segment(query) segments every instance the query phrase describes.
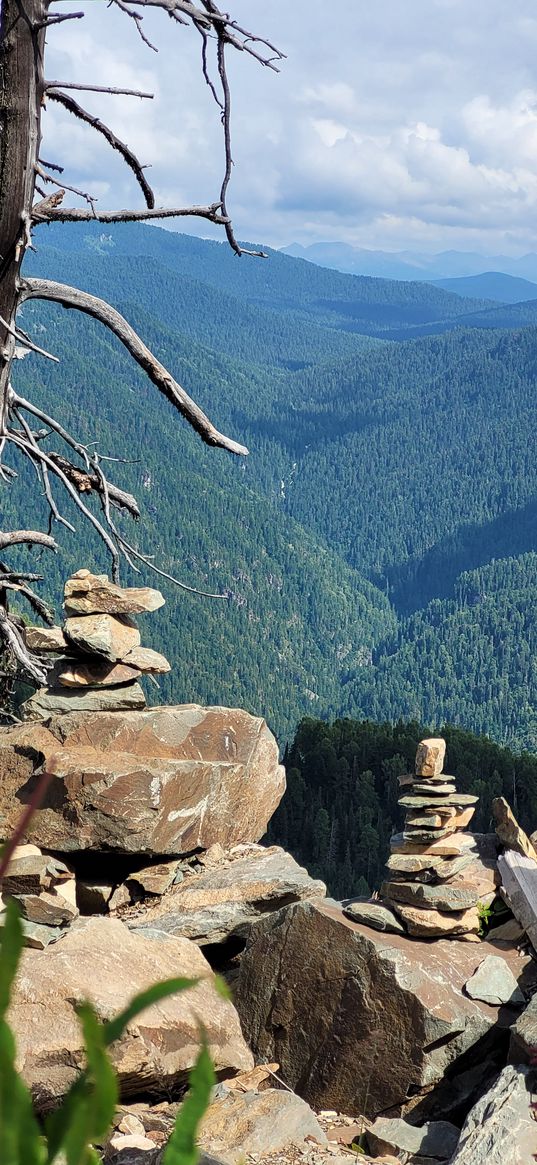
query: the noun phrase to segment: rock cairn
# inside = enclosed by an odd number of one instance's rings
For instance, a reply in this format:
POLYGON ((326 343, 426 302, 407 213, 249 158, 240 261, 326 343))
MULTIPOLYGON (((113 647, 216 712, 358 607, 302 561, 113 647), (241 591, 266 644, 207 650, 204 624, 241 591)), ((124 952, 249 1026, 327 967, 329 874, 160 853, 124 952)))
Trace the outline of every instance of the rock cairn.
POLYGON ((158 674, 170 671, 170 665, 163 655, 141 645, 141 636, 133 616, 159 609, 165 601, 160 591, 150 588, 124 588, 111 583, 106 575, 96 575, 82 568, 66 581, 64 592, 65 619, 61 627, 28 627, 25 631, 26 646, 35 653, 52 659, 47 686, 38 690, 22 707, 22 714, 26 720, 41 719, 54 713, 72 711, 119 711, 143 709, 147 704, 139 680, 145 674, 158 674))

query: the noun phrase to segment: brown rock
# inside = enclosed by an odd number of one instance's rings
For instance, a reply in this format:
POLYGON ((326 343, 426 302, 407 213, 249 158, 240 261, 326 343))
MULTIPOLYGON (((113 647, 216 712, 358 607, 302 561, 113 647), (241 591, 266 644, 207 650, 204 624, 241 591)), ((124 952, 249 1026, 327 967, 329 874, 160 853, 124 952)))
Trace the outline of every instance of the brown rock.
POLYGON ((198 1139, 200 1148, 205 1152, 230 1165, 241 1165, 248 1153, 263 1158, 267 1155, 284 1151, 294 1147, 307 1146, 313 1148, 312 1143, 325 1146, 327 1138, 308 1104, 297 1096, 287 1091, 269 1089, 262 1092, 251 1091, 240 1093, 233 1090, 227 1091, 210 1105, 202 1121, 198 1139))
POLYGON ((408 840, 412 843, 419 842, 426 845, 433 842, 444 838, 450 835, 454 830, 445 829, 430 829, 430 830, 418 828, 414 829, 405 827, 403 834, 404 840, 408 840))
POLYGON ((480 927, 480 920, 477 907, 472 908, 458 912, 445 913, 435 910, 402 903, 394 902, 393 906, 395 911, 403 920, 410 935, 419 938, 461 937, 467 934, 474 934, 477 938, 480 927))
POLYGON ((126 1033, 112 1046, 111 1055, 117 1070, 122 1094, 166 1093, 182 1083, 198 1052, 199 1021, 203 1022, 210 1050, 217 1073, 253 1067, 253 1060, 241 1034, 238 1018, 233 1006, 216 993, 210 968, 196 945, 172 936, 166 942, 131 933, 119 921, 108 918, 92 918, 75 923, 47 952, 27 951, 23 956, 8 1015, 17 1043, 17 1065, 30 1089, 39 1112, 51 1107, 66 1093, 85 1061, 80 1026, 72 1004, 89 998, 101 1019, 108 1019, 122 1010, 135 993, 158 981, 181 974, 202 979, 197 987, 153 1005, 128 1025, 126 1033))
POLYGON ((171 666, 167 659, 161 654, 151 649, 139 646, 131 649, 127 654, 123 661, 126 665, 136 667, 140 672, 150 674, 162 674, 171 671, 171 666))
POLYGON ((87 689, 61 688, 42 688, 20 706, 26 720, 48 719, 53 715, 74 712, 92 713, 130 711, 143 709, 146 704, 145 696, 140 685, 133 683, 120 687, 87 689))
POLYGON ((144 904, 143 909, 125 919, 131 927, 182 935, 202 944, 223 942, 236 932, 245 937, 254 923, 269 911, 276 911, 289 902, 324 897, 327 889, 322 882, 314 880, 293 858, 279 847, 270 847, 223 865, 208 868, 174 886, 157 902, 144 904))
POLYGON ((81 614, 122 614, 133 615, 156 610, 164 604, 165 600, 160 592, 151 588, 123 588, 109 581, 106 575, 94 575, 82 569, 68 579, 65 585, 64 594, 66 611, 81 614))
POLYGON ((446 749, 446 742, 441 738, 428 738, 420 742, 417 749, 415 767, 415 771, 418 776, 432 777, 441 774, 442 772, 446 749))
POLYGON ((455 792, 451 794, 445 794, 431 799, 431 795, 426 796, 410 794, 405 795, 400 798, 398 803, 405 808, 411 809, 429 807, 436 808, 436 804, 445 806, 464 807, 477 804, 479 798, 475 795, 455 792))
POLYGON ((411 813, 405 817, 405 825, 420 828, 420 827, 433 829, 442 827, 443 819, 440 815, 433 813, 421 816, 416 816, 411 813))
MULTIPOLYGON (((451 942, 410 942, 404 935, 385 935, 345 918, 338 907, 307 902, 293 905, 256 923, 242 957, 235 995, 244 1033, 258 1060, 279 1061, 283 1079, 302 1094, 312 1107, 373 1116, 398 1105, 405 1111, 420 1093, 420 1118, 447 1113, 448 1070, 461 1055, 475 1048, 476 1076, 485 1080, 498 1050, 499 1027, 508 1022, 498 1010, 463 996, 462 987, 484 955, 472 944, 461 943, 455 959, 451 942)), ((507 951, 501 956, 518 969, 530 964, 507 951)))
POLYGON ((55 927, 74 921, 78 914, 78 909, 71 904, 63 895, 43 891, 40 895, 32 894, 17 897, 22 916, 32 922, 55 927))
POLYGON ((113 662, 122 660, 132 649, 140 646, 140 633, 137 627, 110 614, 76 615, 65 620, 64 629, 67 639, 83 652, 100 655, 113 662))
POLYGON ((537 861, 537 852, 533 844, 519 825, 508 803, 502 796, 494 799, 492 803, 493 814, 496 822, 496 832, 500 840, 506 849, 512 849, 525 856, 537 861))
MULTIPOLYGON (((34 738, 41 746, 41 755, 34 753, 37 764, 44 754, 44 764, 53 777, 41 809, 35 813, 28 831, 31 840, 55 851, 110 848, 128 853, 178 855, 219 843, 227 847, 246 841, 258 841, 284 792, 285 774, 278 761, 278 746, 263 720, 241 710, 184 705, 176 707, 160 707, 139 712, 74 713, 50 717, 50 733, 42 729, 34 738)), ((0 783, 0 809, 9 832, 18 817, 31 787, 34 768, 27 758, 23 767, 13 749, 24 738, 20 729, 0 731, 5 746, 0 762, 8 770, 11 759, 22 780, 0 783)))
POLYGON ((445 857, 458 855, 464 847, 463 834, 452 834, 437 841, 426 844, 405 839, 403 834, 392 835, 390 842, 390 849, 392 854, 407 854, 445 857))
POLYGON ((456 912, 470 909, 476 905, 478 897, 476 890, 469 884, 462 882, 458 884, 453 882, 447 883, 440 883, 436 885, 431 885, 418 882, 385 882, 381 887, 381 896, 395 903, 400 902, 446 912, 456 912))
POLYGON ((171 887, 180 868, 180 862, 177 858, 168 862, 159 862, 135 872, 127 880, 128 884, 148 895, 161 896, 171 887))
POLYGON ((418 795, 429 795, 433 798, 448 794, 452 794, 456 792, 456 784, 447 782, 438 782, 414 781, 412 788, 412 792, 418 795))
POLYGON ((65 660, 63 666, 58 672, 57 681, 60 686, 72 688, 89 687, 106 687, 128 683, 137 680, 141 673, 141 669, 122 663, 107 663, 95 661, 91 663, 85 663, 81 661, 73 662, 69 665, 65 660))
POLYGON ((439 880, 444 880, 464 870, 473 860, 473 854, 465 854, 458 857, 446 858, 415 854, 392 854, 386 864, 391 876, 393 872, 404 874, 410 877, 428 870, 439 880))
POLYGON ((65 651, 68 647, 67 641, 61 628, 56 626, 50 627, 26 626, 23 631, 23 637, 26 645, 29 650, 37 652, 58 652, 65 651))

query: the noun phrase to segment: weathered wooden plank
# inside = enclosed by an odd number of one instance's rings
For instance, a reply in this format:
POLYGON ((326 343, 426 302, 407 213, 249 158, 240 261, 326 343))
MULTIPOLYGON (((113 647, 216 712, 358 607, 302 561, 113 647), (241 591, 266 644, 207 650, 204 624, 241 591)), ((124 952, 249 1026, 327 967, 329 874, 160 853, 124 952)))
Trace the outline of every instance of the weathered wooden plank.
POLYGON ((502 890, 515 917, 526 933, 537 953, 537 862, 532 859, 513 850, 507 850, 498 857, 498 867, 501 878, 502 890))

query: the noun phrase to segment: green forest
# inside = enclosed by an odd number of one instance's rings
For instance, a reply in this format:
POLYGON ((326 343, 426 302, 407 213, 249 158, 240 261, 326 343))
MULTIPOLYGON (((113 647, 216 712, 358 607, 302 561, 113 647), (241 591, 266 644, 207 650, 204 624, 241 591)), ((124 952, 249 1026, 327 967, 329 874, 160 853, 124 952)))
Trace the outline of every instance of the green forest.
MULTIPOLYGON (((537 469, 532 440, 537 372, 537 308, 532 302, 505 305, 459 296, 438 286, 344 275, 271 250, 265 260, 234 256, 225 245, 134 223, 103 228, 98 224, 42 226, 35 232, 36 252, 28 254, 27 271, 78 285, 113 302, 221 429, 249 446, 250 457, 240 460, 203 446, 103 327, 54 305, 25 305, 20 323, 61 361, 59 367, 32 354, 16 365, 16 388, 62 419, 79 439, 128 462, 114 467, 117 484, 136 493, 142 512, 138 525, 125 518, 130 539, 188 585, 220 593, 216 601, 187 593, 144 573, 143 582, 162 586, 167 605, 142 628, 143 641, 165 652, 173 663, 172 674, 148 692, 150 699, 240 705, 266 717, 284 748, 303 717, 420 721, 436 731, 443 723, 483 734, 512 749, 537 749, 537 706, 535 586, 537 569, 537 469)), ((77 535, 55 528, 62 549, 57 556, 18 553, 11 558, 47 575, 42 591, 58 605, 65 575, 84 564, 107 570, 106 553, 65 502, 62 509, 77 527, 77 535)), ((10 528, 49 521, 29 465, 16 465, 20 475, 3 493, 2 520, 10 528)), ((59 452, 58 442, 49 436, 42 447, 59 452)))
MULTIPOLYGON (((413 772, 417 742, 430 734, 429 728, 416 722, 377 723, 367 720, 339 719, 332 723, 306 718, 299 725, 293 741, 284 754, 289 789, 269 825, 267 841, 286 847, 313 875, 322 879, 335 899, 369 894, 381 885, 391 834, 402 829, 403 813, 396 802, 400 794, 398 776, 413 772)), ((531 831, 537 823, 537 756, 527 753, 516 754, 484 737, 446 725, 440 729, 447 743, 444 771, 456 777, 458 791, 477 794, 480 798, 471 827, 475 832, 486 832, 493 828, 491 805, 494 797, 505 796, 522 824, 531 831)))

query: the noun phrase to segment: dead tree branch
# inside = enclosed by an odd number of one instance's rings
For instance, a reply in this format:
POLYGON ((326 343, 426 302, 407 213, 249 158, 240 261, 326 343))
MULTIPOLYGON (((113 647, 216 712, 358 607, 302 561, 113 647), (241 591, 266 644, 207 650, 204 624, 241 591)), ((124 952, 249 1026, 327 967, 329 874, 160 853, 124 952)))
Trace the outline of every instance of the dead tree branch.
POLYGON ((196 206, 177 208, 155 208, 143 210, 122 209, 113 211, 100 210, 95 206, 91 212, 82 208, 60 207, 38 203, 32 208, 32 221, 37 222, 77 222, 96 221, 105 223, 126 222, 140 222, 152 220, 185 217, 195 217, 209 221, 216 225, 225 226, 227 221, 220 212, 220 202, 207 206, 196 206))

